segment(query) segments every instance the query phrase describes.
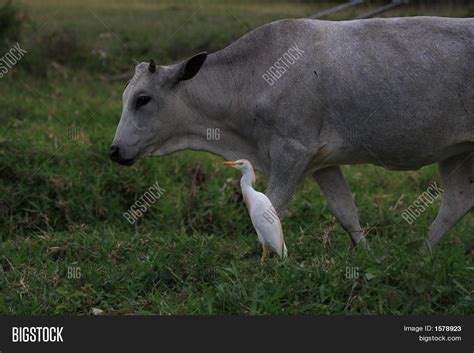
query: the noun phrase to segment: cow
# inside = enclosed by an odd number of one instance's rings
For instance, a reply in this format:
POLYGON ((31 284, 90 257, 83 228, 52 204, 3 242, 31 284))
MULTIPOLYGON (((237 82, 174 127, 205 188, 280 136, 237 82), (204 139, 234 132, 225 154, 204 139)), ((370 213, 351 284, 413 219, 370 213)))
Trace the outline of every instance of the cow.
POLYGON ((400 18, 339 21, 324 21, 305 19, 281 20, 264 25, 248 33, 225 48, 211 54, 199 53, 183 61, 161 67, 152 60, 136 65, 134 77, 123 92, 123 110, 109 154, 112 161, 131 166, 139 157, 162 156, 185 149, 207 151, 229 160, 247 159, 268 179, 266 193, 281 218, 298 184, 305 176, 312 175, 326 198, 329 208, 356 245, 365 239, 351 191, 340 169, 340 165, 369 163, 391 170, 416 170, 426 165, 437 163, 444 192, 440 209, 428 232, 429 245, 435 244, 474 206, 474 19, 427 17, 400 18), (220 128, 220 139, 208 139, 208 131, 213 128, 220 128))

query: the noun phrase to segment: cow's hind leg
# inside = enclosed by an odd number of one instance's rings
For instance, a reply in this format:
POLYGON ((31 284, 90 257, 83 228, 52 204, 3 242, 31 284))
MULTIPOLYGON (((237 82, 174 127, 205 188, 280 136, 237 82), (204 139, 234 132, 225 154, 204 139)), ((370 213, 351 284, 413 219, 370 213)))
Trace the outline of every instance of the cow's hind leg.
POLYGON ((353 196, 349 187, 346 182, 339 166, 335 166, 318 170, 312 174, 319 186, 326 199, 329 207, 332 212, 338 221, 349 234, 354 245, 355 245, 364 240, 364 245, 365 243, 364 233, 359 222, 358 212, 354 202, 353 196))
POLYGON ((431 246, 435 245, 467 212, 473 208, 474 204, 474 152, 457 155, 439 163, 440 177, 444 191, 442 200, 441 207, 436 218, 430 227, 428 237, 431 246))

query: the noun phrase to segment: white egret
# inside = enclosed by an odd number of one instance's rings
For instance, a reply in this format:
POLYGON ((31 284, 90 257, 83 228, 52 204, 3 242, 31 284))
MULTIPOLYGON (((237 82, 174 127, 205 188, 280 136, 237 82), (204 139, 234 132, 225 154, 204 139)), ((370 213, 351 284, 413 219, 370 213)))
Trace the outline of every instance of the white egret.
POLYGON ((273 251, 282 257, 287 257, 287 249, 284 240, 281 224, 276 211, 268 197, 264 194, 253 189, 253 184, 255 181, 255 174, 252 165, 248 160, 242 159, 235 161, 227 161, 223 163, 241 171, 242 175, 240 183, 244 201, 248 210, 253 225, 257 233, 258 237, 263 249, 262 261, 269 257, 271 251, 273 251))

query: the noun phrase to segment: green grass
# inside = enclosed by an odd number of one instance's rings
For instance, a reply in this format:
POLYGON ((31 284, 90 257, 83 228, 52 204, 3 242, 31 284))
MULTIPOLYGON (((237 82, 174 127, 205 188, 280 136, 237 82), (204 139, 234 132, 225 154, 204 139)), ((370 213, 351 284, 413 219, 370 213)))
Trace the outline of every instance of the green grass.
MULTIPOLYGON (((273 19, 308 15, 325 6, 320 4, 280 2, 274 5, 241 1, 236 4, 201 1, 196 17, 183 28, 179 23, 197 2, 172 3, 144 1, 125 6, 125 1, 109 2, 115 6, 108 7, 91 0, 83 2, 73 0, 59 8, 60 13, 30 44, 30 51, 16 69, 0 80, 0 237, 0 314, 89 314, 92 308, 99 308, 110 314, 413 314, 431 313, 474 314, 474 257, 466 253, 473 239, 474 218, 468 214, 428 255, 422 252, 428 226, 435 216, 439 205, 438 200, 410 226, 401 217, 401 213, 434 181, 439 182, 434 165, 415 172, 389 172, 373 166, 345 166, 344 172, 353 191, 372 250, 354 249, 347 236, 330 213, 315 183, 309 179, 301 185, 283 223, 290 258, 283 260, 274 258, 260 265, 260 247, 244 207, 238 186, 239 173, 221 166, 220 159, 205 153, 184 152, 161 158, 145 159, 130 168, 121 167, 109 161, 106 155, 120 115, 123 82, 109 82, 104 77, 126 68, 133 57, 146 58, 160 46, 165 62, 193 53, 205 47, 218 48, 255 26, 273 19), (69 56, 57 66, 41 56, 41 44, 50 42, 49 35, 65 26, 81 35, 84 57, 69 56), (132 227, 121 215, 156 181, 166 190, 157 203, 132 227), (108 41, 111 53, 103 63, 90 52, 103 32, 114 33, 108 41), (192 193, 192 179, 197 163, 201 167, 194 197, 192 193), (68 270, 80 268, 81 278, 69 278, 68 270), (70 139, 71 130, 79 132, 79 139, 70 139), (131 45, 144 33, 144 42, 131 45), (170 38, 173 29, 179 29, 174 39, 170 38), (86 7, 98 13, 99 21, 86 7), (348 278, 347 273, 357 273, 356 278, 348 278)), ((58 2, 29 0, 22 3, 29 18, 22 35, 29 39, 58 2)), ((266 181, 259 175, 256 189, 265 190, 266 181)), ((461 16, 465 9, 451 8, 450 12, 461 16)), ((429 8, 445 14, 448 9, 429 8)))

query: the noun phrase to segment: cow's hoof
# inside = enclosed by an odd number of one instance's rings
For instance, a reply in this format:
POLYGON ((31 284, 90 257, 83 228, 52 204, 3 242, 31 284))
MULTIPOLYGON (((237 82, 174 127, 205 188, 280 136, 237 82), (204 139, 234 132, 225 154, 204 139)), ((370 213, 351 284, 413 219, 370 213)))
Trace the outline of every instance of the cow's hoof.
POLYGON ((420 249, 422 256, 429 257, 432 255, 432 245, 428 239, 425 239, 425 240, 422 245, 420 249))
POLYGON ((370 247, 369 243, 365 237, 363 237, 355 244, 357 248, 361 248, 367 251, 371 251, 371 247, 370 247))

